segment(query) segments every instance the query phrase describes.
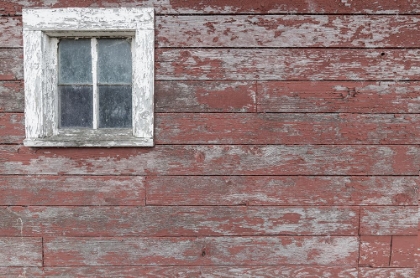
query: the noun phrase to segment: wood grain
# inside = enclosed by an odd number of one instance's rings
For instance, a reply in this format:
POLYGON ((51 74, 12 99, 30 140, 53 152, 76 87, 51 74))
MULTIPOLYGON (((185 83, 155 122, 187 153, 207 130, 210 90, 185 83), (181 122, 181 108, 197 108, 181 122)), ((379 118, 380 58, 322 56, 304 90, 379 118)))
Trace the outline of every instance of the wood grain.
POLYGON ((418 177, 398 177, 394 176, 380 177, 350 177, 284 176, 261 177, 251 176, 172 176, 168 177, 156 176, 148 176, 145 183, 147 195, 146 205, 213 205, 217 206, 245 204, 249 206, 258 205, 288 205, 292 206, 319 205, 338 206, 347 205, 417 205, 417 188, 420 181, 418 177))
POLYGON ((360 231, 361 235, 417 235, 418 214, 417 216, 418 208, 419 207, 415 206, 398 207, 394 206, 370 206, 361 208, 361 214, 360 231))
MULTIPOLYGON (((311 144, 338 145, 361 144, 398 144, 402 145, 413 144, 420 144, 420 114, 414 114, 317 114, 283 114, 266 113, 260 114, 228 113, 156 113, 155 118, 155 144, 289 144, 300 145, 311 144)), ((21 144, 25 137, 24 114, 0 113, 0 143, 11 144, 21 144)))
POLYGON ((104 205, 110 205, 114 206, 121 205, 128 205, 141 206, 145 204, 145 198, 144 177, 118 177, 114 176, 84 177, 80 177, 74 176, 70 177, 46 176, 26 176, 0 176, 0 205, 51 205, 63 206, 104 205))
POLYGON ((289 82, 279 81, 262 81, 257 84, 258 97, 257 102, 257 112, 296 112, 323 113, 338 112, 361 113, 420 113, 420 99, 417 94, 420 89, 420 82, 359 82, 337 81, 321 81, 315 82, 293 81, 289 82))
POLYGON ((321 13, 334 14, 416 14, 420 13, 420 5, 417 1, 403 0, 396 2, 392 0, 383 0, 379 3, 361 1, 333 2, 326 0, 314 0, 309 2, 304 0, 269 0, 257 1, 232 0, 228 2, 220 0, 215 0, 210 2, 174 0, 170 1, 154 0, 147 0, 139 2, 135 2, 127 0, 118 1, 112 0, 99 0, 101 1, 88 0, 82 2, 78 0, 60 0, 52 2, 45 0, 38 1, 16 0, 1 0, 0 5, 2 7, 1 14, 6 15, 15 15, 21 13, 21 9, 30 7, 37 8, 52 8, 73 6, 90 7, 134 7, 154 7, 157 14, 180 14, 184 13, 189 14, 229 14, 252 13, 259 14, 272 13, 289 14, 312 13, 317 14, 321 13))
MULTIPOLYGON (((355 81, 359 80, 374 81, 382 80, 386 81, 417 80, 420 61, 420 49, 333 49, 329 48, 315 49, 230 49, 169 49, 155 49, 156 80, 240 80, 244 81, 257 80, 280 80, 284 81, 295 80, 311 81, 322 80, 330 81, 337 80, 355 81)), ((22 49, 0 49, 0 81, 13 80, 22 80, 23 74, 22 49)))
POLYGON ((400 146, 396 145, 380 146, 326 146, 248 145, 160 145, 151 149, 129 148, 107 148, 87 149, 81 152, 76 149, 54 148, 33 149, 20 146, 0 146, 0 174, 33 174, 42 175, 61 174, 84 175, 418 175, 418 166, 420 162, 420 153, 417 146, 400 146))
MULTIPOLYGON (((195 16, 160 16, 155 19, 157 47, 228 47, 232 48, 239 47, 348 47, 364 48, 369 47, 419 47, 420 35, 419 27, 420 16, 402 16, 384 15, 380 16, 368 15, 268 15, 261 16, 257 15, 215 15, 209 16, 197 15, 195 16)), ((4 47, 22 47, 22 28, 21 17, 3 17, 0 21, 0 44, 4 47)))
POLYGON ((0 207, 0 216, 2 220, 0 224, 0 236, 108 236, 170 236, 174 237, 191 236, 226 236, 230 235, 243 236, 266 235, 357 235, 359 218, 357 207, 322 207, 318 208, 310 207, 299 208, 289 207, 229 207, 219 206, 205 207, 201 206, 197 207, 186 206, 182 207, 155 206, 151 207, 81 207, 53 207, 0 207))
POLYGON ((172 237, 146 238, 85 238, 81 237, 49 238, 44 238, 44 258, 45 266, 90 266, 111 265, 115 266, 124 265, 168 265, 209 266, 218 265, 222 266, 245 265, 249 266, 258 265, 270 266, 283 264, 292 265, 310 265, 347 266, 352 267, 356 266, 358 245, 357 237, 293 237, 289 236, 281 237, 256 237, 209 237, 191 238, 187 237, 181 238, 172 237))
MULTIPOLYGON (((255 112, 258 104, 258 112, 303 112, 328 113, 332 112, 353 113, 420 113, 420 99, 417 94, 420 89, 420 82, 358 82, 336 81, 320 81, 316 82, 304 81, 264 81, 258 82, 258 101, 256 95, 255 82, 205 81, 157 81, 155 85, 155 112, 162 112, 255 112)), ((24 104, 23 82, 0 82, 0 112, 23 112, 24 104)))
POLYGON ((231 48, 240 47, 343 47, 356 47, 360 48, 371 47, 379 48, 384 47, 419 47, 420 32, 418 27, 420 23, 420 16, 398 16, 350 15, 346 16, 326 15, 266 15, 260 16, 248 15, 213 16, 180 16, 158 17, 156 23, 158 47, 227 47, 231 48))
POLYGON ((214 277, 235 278, 239 277, 248 278, 262 277, 271 278, 276 278, 280 277, 285 278, 308 277, 307 275, 314 277, 357 278, 357 270, 355 267, 337 266, 316 266, 294 265, 285 266, 281 265, 277 266, 251 266, 247 267, 241 266, 145 266, 111 266, 89 267, 48 267, 40 268, 28 267, 0 268, 0 275, 4 278, 13 278, 26 276, 33 278, 73 277, 119 277, 134 278, 143 277, 148 278, 175 277, 179 278, 198 277, 214 277))
POLYGON ((316 49, 225 49, 202 49, 156 49, 156 79, 161 80, 189 80, 193 79, 204 80, 280 80, 284 81, 293 80, 308 80, 312 81, 321 80, 345 80, 349 81, 356 80, 390 80, 394 81, 403 80, 417 80, 420 61, 420 49, 332 49, 328 48, 316 49))
POLYGON ((42 238, 20 237, 0 237, 0 266, 4 267, 25 266, 42 266, 42 238))

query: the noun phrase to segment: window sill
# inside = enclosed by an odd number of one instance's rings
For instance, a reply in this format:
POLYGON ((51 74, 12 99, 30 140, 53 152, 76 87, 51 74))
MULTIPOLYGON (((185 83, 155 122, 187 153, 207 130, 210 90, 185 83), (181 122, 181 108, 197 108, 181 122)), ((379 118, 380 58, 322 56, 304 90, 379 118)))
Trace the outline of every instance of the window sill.
POLYGON ((154 146, 153 138, 134 137, 131 129, 107 129, 93 130, 85 129, 87 130, 80 129, 76 130, 70 129, 62 129, 59 134, 44 138, 28 139, 24 140, 24 145, 30 147, 150 147, 154 146))

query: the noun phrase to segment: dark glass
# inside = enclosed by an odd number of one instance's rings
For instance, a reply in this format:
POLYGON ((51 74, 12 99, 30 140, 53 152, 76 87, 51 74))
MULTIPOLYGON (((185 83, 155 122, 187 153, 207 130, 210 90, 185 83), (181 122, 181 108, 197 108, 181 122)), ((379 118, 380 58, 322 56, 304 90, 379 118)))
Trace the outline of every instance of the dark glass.
POLYGON ((132 87, 127 85, 101 85, 98 86, 99 100, 99 128, 132 128, 132 87))
POLYGON ((97 44, 98 53, 98 82, 101 84, 131 84, 132 80, 132 63, 131 44, 131 40, 123 39, 97 39, 98 45, 97 44))
POLYGON ((92 86, 74 86, 70 85, 68 86, 59 86, 60 104, 60 128, 75 128, 77 127, 92 128, 93 110, 93 90, 92 86))
POLYGON ((91 39, 60 39, 58 50, 59 54, 59 84, 92 84, 92 67, 91 44, 91 39))

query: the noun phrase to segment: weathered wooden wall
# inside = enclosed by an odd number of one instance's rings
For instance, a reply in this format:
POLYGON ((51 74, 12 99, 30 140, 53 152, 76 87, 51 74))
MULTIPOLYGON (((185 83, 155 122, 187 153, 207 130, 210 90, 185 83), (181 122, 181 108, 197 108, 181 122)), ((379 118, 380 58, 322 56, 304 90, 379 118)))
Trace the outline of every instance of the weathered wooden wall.
POLYGON ((420 1, 304 0, 227 1, 149 0, 143 1, 87 0, 0 0, 0 277, 359 277, 420 277, 415 271, 415 253, 418 243, 418 190, 420 163, 420 1), (22 47, 21 12, 22 7, 154 6, 156 11, 156 35, 155 148, 78 149, 74 148, 27 148, 22 145, 24 130, 23 56, 22 47))

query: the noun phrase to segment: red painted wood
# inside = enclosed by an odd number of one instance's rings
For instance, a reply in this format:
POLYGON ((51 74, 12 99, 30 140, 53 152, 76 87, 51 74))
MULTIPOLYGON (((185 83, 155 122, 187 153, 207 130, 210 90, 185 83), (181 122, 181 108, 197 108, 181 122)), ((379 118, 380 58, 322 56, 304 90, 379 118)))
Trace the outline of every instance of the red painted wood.
MULTIPOLYGON (((420 114, 381 114, 369 115, 347 114, 280 114, 266 113, 262 114, 222 113, 201 114, 197 113, 182 114, 178 113, 155 114, 155 144, 292 144, 296 145, 305 144, 333 144, 337 145, 360 144, 420 144, 420 114)), ((21 143, 25 137, 24 114, 0 114, 0 143, 21 143)))
POLYGON ((258 114, 195 114, 156 114, 156 144, 293 144, 297 145, 304 144, 344 145, 355 144, 420 144, 420 114, 407 114, 403 115, 393 114, 368 115, 348 114, 275 114, 270 113, 258 114))
POLYGON ((0 81, 4 81, 23 80, 23 49, 4 49, 0 48, 0 81))
MULTIPOLYGON (((420 62, 420 49, 334 49, 324 48, 318 49, 198 49, 156 49, 156 80, 280 80, 284 81, 295 80, 313 81, 318 80, 372 80, 418 80, 417 66, 420 62)), ((22 49, 0 49, 0 81, 22 79, 23 72, 22 49)))
POLYGON ((150 148, 88 148, 81 150, 70 148, 45 148, 41 149, 0 145, 0 174, 41 174, 45 175, 56 174, 97 175, 417 175, 420 162, 420 153, 417 146, 400 146, 396 145, 384 146, 317 146, 255 145, 193 145, 177 146, 163 145, 150 148))
POLYGON ((416 277, 415 274, 415 269, 413 268, 367 268, 361 267, 363 268, 359 268, 359 278, 365 278, 392 277, 401 278, 412 277, 416 277))
POLYGON ((0 207, 0 216, 2 220, 0 224, 0 236, 107 236, 172 236, 176 237, 189 236, 223 236, 232 235, 243 236, 266 235, 357 235, 359 219, 358 209, 354 207, 302 207, 298 208, 290 207, 226 207, 222 206, 206 207, 201 206, 195 207, 188 206, 184 207, 127 207, 115 206, 109 207, 83 206, 71 207, 0 207))
POLYGON ((418 206, 406 206, 402 207, 390 206, 370 206, 366 207, 362 207, 361 210, 360 235, 417 235, 418 214, 417 216, 418 206))
POLYGON ((157 81, 155 84, 155 111, 160 112, 173 112, 177 113, 184 112, 256 112, 256 86, 255 82, 247 81, 242 82, 218 81, 207 82, 199 81, 157 81))
POLYGON ((24 99, 23 82, 0 82, 0 112, 24 112, 24 99))
POLYGON ((196 16, 156 17, 157 43, 159 47, 297 47, 389 47, 418 47, 420 39, 420 30, 414 27, 420 25, 420 16, 397 16, 388 15, 384 16, 362 15, 337 16, 333 15, 269 15, 257 16, 253 15, 203 16, 196 16))
POLYGON ((293 206, 316 205, 327 205, 331 206, 352 205, 417 205, 417 188, 420 181, 418 177, 398 177, 394 176, 382 177, 337 177, 274 176, 270 177, 242 176, 172 176, 168 177, 156 176, 150 176, 146 178, 147 205, 220 205, 236 205, 245 204, 249 206, 256 205, 289 205, 293 206))
POLYGON ((90 177, 74 176, 70 177, 44 176, 26 176, 0 176, 0 205, 46 205, 67 206, 100 205, 129 205, 142 206, 145 202, 145 198, 144 177, 124 177, 108 176, 90 177))
POLYGON ((44 258, 45 266, 90 266, 111 265, 115 266, 124 265, 175 265, 180 266, 185 265, 192 266, 205 265, 209 266, 258 265, 270 266, 283 265, 310 265, 347 266, 352 267, 356 266, 358 253, 358 242, 357 237, 293 237, 289 236, 279 237, 211 237, 193 238, 189 237, 179 238, 175 237, 139 238, 126 237, 122 238, 85 238, 81 237, 75 238, 68 237, 64 238, 44 238, 44 258))
POLYGON ((111 0, 103 0, 97 1, 89 0, 85 1, 75 0, 60 0, 52 2, 44 0, 34 1, 2 0, 0 6, 3 7, 0 14, 20 14, 22 8, 34 7, 52 8, 73 6, 84 7, 120 7, 131 7, 135 6, 144 7, 154 7, 157 14, 169 14, 178 13, 195 14, 252 13, 258 14, 273 13, 289 14, 312 13, 316 14, 331 13, 344 14, 342 13, 357 14, 416 14, 420 13, 420 5, 417 1, 403 0, 396 2, 392 0, 383 0, 379 3, 362 1, 346 1, 348 2, 321 0, 314 0, 309 2, 304 0, 265 0, 261 1, 237 0, 232 0, 228 2, 221 0, 214 0, 210 2, 203 1, 179 0, 166 1, 158 0, 130 1, 126 0, 119 1, 111 0))
POLYGON ((420 82, 369 82, 323 81, 313 82, 293 81, 289 82, 277 81, 263 81, 258 83, 258 93, 257 106, 258 112, 316 112, 320 113, 339 112, 362 113, 420 113, 420 100, 417 93, 420 89, 420 82))
POLYGON ((392 252, 390 264, 393 267, 415 267, 414 255, 418 248, 417 243, 417 234, 414 236, 392 236, 392 252))
POLYGON ((359 266, 372 267, 378 268, 379 267, 389 267, 389 264, 391 256, 391 236, 361 236, 360 241, 360 251, 359 266))
POLYGON ((0 143, 6 144, 10 144, 21 143, 25 137, 25 130, 24 115, 21 113, 0 113, 0 143))
POLYGON ((0 267, 0 275, 4 278, 28 277, 34 278, 57 277, 121 277, 132 278, 145 277, 149 278, 168 277, 216 277, 235 278, 239 277, 250 278, 257 277, 276 278, 280 277, 285 278, 295 278, 304 275, 312 275, 312 277, 336 277, 357 278, 357 269, 353 267, 339 266, 316 266, 294 265, 286 266, 282 265, 276 266, 251 266, 247 267, 241 266, 146 266, 111 266, 89 267, 52 267, 36 268, 32 267, 18 268, 4 268, 0 267))
POLYGON ((418 80, 417 66, 420 62, 420 49, 324 49, 304 49, 156 49, 156 79, 161 80, 278 80, 286 81, 291 80, 372 80, 418 80))
MULTIPOLYGON (((402 16, 384 15, 380 16, 366 15, 349 15, 345 16, 327 15, 269 15, 257 16, 253 15, 197 16, 156 16, 156 41, 158 47, 306 47, 361 47, 419 47, 420 31, 415 27, 419 25, 420 16, 402 16)), ((0 21, 0 44, 5 47, 17 47, 22 46, 22 28, 21 17, 2 17, 0 21)))
POLYGON ((0 267, 29 266, 42 266, 42 238, 20 237, 0 237, 0 267))

